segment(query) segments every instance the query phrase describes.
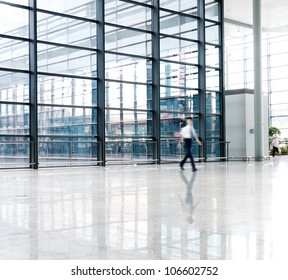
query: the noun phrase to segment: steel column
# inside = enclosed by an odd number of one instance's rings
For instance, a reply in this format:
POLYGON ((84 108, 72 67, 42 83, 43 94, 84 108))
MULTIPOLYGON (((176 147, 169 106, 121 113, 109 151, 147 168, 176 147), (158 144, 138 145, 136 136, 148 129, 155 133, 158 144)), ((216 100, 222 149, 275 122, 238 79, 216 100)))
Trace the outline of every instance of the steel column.
POLYGON ((98 107, 97 114, 97 130, 98 140, 100 143, 100 149, 97 149, 97 157, 98 161, 102 161, 100 165, 105 166, 106 161, 105 156, 105 27, 104 23, 105 7, 105 0, 98 0, 97 3, 97 20, 99 21, 97 25, 97 48, 98 50, 97 57, 97 109, 98 107))
POLYGON ((39 165, 38 160, 38 116, 37 93, 37 0, 30 0, 30 6, 31 8, 29 12, 29 30, 30 36, 29 51, 29 65, 30 71, 29 80, 30 84, 29 88, 30 116, 29 122, 30 148, 30 153, 29 158, 30 168, 37 169, 39 165))
POLYGON ((160 35, 159 37, 160 30, 160 26, 159 19, 160 15, 159 8, 159 0, 153 0, 152 19, 152 32, 153 30, 152 39, 152 97, 152 126, 153 139, 156 143, 153 149, 153 158, 159 164, 161 159, 160 148, 160 35))
POLYGON ((203 143, 203 153, 202 157, 206 158, 206 60, 205 37, 205 0, 198 0, 198 18, 199 16, 198 25, 198 38, 199 42, 198 49, 198 63, 199 65, 198 74, 199 100, 199 135, 203 143))

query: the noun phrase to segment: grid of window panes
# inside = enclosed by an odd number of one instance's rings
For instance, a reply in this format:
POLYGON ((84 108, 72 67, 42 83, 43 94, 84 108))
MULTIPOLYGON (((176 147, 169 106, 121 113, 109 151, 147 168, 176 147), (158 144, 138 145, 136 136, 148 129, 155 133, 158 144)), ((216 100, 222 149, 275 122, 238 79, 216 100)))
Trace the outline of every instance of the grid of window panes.
POLYGON ((223 128, 221 128, 222 120, 223 116, 222 112, 223 94, 223 80, 222 82, 223 73, 221 64, 222 56, 222 46, 221 39, 222 41, 221 26, 221 16, 219 12, 221 9, 221 4, 219 1, 211 0, 205 0, 205 52, 206 74, 206 153, 205 157, 221 157, 226 144, 223 141, 223 128))
POLYGON ((0 166, 4 165, 8 167, 15 162, 15 158, 17 158, 17 165, 21 166, 29 164, 29 72, 29 9, 23 2, 21 7, 0 3, 0 9, 1 13, 0 22, 0 109, 0 166))
POLYGON ((198 33, 198 13, 197 0, 193 1, 167 1, 161 0, 160 3, 160 73, 160 109, 161 113, 160 118, 161 135, 162 139, 161 144, 161 149, 162 159, 173 159, 181 157, 181 147, 179 139, 179 133, 184 123, 184 118, 194 113, 196 117, 199 111, 198 102, 198 55, 199 48, 198 33))
POLYGON ((146 146, 146 141, 150 141, 152 136, 151 123, 151 99, 152 93, 151 66, 151 51, 152 37, 151 22, 152 10, 151 1, 135 1, 105 0, 105 111, 106 155, 107 160, 130 160, 132 156, 135 159, 143 159, 147 160, 152 159, 151 148, 146 146))
MULTIPOLYGON (((161 106, 161 135, 162 139, 161 144, 162 158, 178 158, 183 152, 178 136, 181 128, 185 123, 184 118, 188 116, 193 116, 195 129, 206 141, 206 149, 208 157, 219 157, 221 152, 220 143, 223 137, 223 133, 221 130, 222 113, 221 109, 222 95, 221 70, 220 66, 221 52, 221 19, 219 15, 220 1, 205 1, 205 46, 205 50, 206 88, 202 88, 202 94, 204 94, 206 99, 206 112, 202 112, 199 106, 199 95, 200 91, 199 78, 199 66, 202 64, 199 61, 199 52, 204 52, 199 47, 199 21, 204 19, 199 18, 199 12, 198 1, 194 1, 160 1, 160 84, 161 88, 160 92, 161 106), (205 131, 200 131, 200 127, 199 114, 205 114, 205 131)), ((201 151, 196 144, 193 149, 195 155, 201 157, 201 151)))
POLYGON ((210 0, 149 0, 41 0, 33 1, 7 0, 0 3, 1 14, 0 25, 0 151, 5 163, 16 161, 31 167, 39 162, 40 166, 95 163, 99 161, 100 150, 105 151, 103 160, 136 160, 161 160, 155 157, 155 150, 161 150, 162 159, 179 159, 183 152, 179 139, 179 133, 185 117, 193 115, 195 127, 200 136, 218 139, 223 135, 220 130, 222 93, 221 94, 220 70, 221 44, 220 39, 221 19, 218 15, 222 1, 210 0), (200 21, 204 23, 206 35, 200 50, 199 37, 200 21), (200 89, 202 96, 207 97, 207 107, 204 112, 200 107, 200 89), (206 79, 206 86, 199 84, 199 67, 206 70, 200 74, 206 79), (206 66, 199 59, 199 52, 206 53, 206 66), (105 128, 104 138, 98 135, 100 126, 105 128), (200 122, 206 122, 207 114, 207 122, 204 129, 200 130, 200 122), (103 35, 97 36, 97 31, 105 29, 103 35), (203 9, 203 15, 199 15, 199 4, 203 9), (160 110, 154 105, 159 102, 160 110), (104 47, 99 43, 104 41, 104 47))
POLYGON ((96 0, 68 1, 57 1, 37 0, 37 29, 38 97, 38 123, 39 145, 39 163, 43 165, 48 160, 59 162, 73 156, 86 161, 96 157, 93 138, 97 135, 96 124, 97 105, 96 100, 97 57, 96 32, 96 0))
MULTIPOLYGON (((286 94, 288 89, 287 85, 288 71, 287 48, 288 50, 288 34, 278 32, 276 33, 263 33, 262 38, 262 65, 263 93, 269 95, 269 124, 278 127, 281 131, 281 138, 288 138, 288 95, 286 94)), ((225 52, 226 62, 225 61, 226 69, 226 89, 230 90, 247 88, 254 89, 253 42, 252 30, 240 28, 236 29, 237 36, 226 39, 226 48, 225 52)), ((226 28, 232 28, 229 24, 226 28)))

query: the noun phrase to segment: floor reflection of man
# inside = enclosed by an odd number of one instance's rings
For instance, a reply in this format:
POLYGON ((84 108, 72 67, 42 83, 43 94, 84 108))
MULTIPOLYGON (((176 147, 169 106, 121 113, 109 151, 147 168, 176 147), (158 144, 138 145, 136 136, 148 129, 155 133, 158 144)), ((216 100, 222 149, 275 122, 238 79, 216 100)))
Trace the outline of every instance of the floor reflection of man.
POLYGON ((185 184, 186 186, 186 194, 185 199, 181 199, 183 198, 179 195, 179 197, 183 210, 185 214, 185 220, 190 224, 192 224, 194 219, 193 216, 195 210, 200 201, 200 199, 198 200, 196 204, 194 204, 194 200, 192 192, 193 185, 195 181, 196 177, 196 173, 192 173, 189 182, 186 176, 183 172, 180 172, 180 177, 185 184))

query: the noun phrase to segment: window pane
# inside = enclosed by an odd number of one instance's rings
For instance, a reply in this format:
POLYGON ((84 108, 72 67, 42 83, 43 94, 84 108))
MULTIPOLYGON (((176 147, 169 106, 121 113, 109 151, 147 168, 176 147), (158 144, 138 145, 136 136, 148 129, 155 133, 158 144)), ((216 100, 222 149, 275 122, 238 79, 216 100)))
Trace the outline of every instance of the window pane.
POLYGON ((109 7, 106 3, 105 8, 105 21, 111 23, 132 27, 145 30, 151 30, 151 9, 142 6, 120 1, 113 1, 109 7))
POLYGON ((0 71, 0 101, 22 102, 29 102, 29 75, 27 74, 20 73, 16 73, 0 71))
POLYGON ((37 18, 38 22, 37 23, 37 35, 39 40, 57 43, 66 44, 84 47, 92 48, 96 48, 96 23, 89 22, 85 22, 73 19, 51 15, 43 13, 38 13, 37 18))
POLYGON ((28 6, 28 4, 29 0, 5 0, 5 2, 16 4, 19 4, 24 6, 28 6))
POLYGON ((206 22, 206 27, 205 31, 206 41, 207 43, 220 44, 219 39, 219 25, 211 25, 211 23, 206 22))
POLYGON ((42 135, 82 135, 91 136, 96 134, 96 109, 84 108, 75 108, 42 106, 38 106, 38 123, 39 127, 38 132, 42 135))
POLYGON ((29 53, 29 44, 30 43, 21 41, 3 38, 0 38, 0 50, 1 48, 0 57, 0 67, 1 67, 24 70, 29 70, 29 61, 28 57, 29 53))
POLYGON ((273 116, 286 115, 287 115, 288 103, 284 104, 279 104, 275 105, 277 104, 271 106, 271 109, 273 116))
POLYGON ((207 137, 220 137, 220 117, 218 116, 207 116, 206 119, 206 133, 207 137))
POLYGON ((99 148, 99 144, 94 139, 90 138, 81 138, 55 137, 40 137, 38 144, 39 156, 39 162, 41 167, 46 166, 51 166, 52 164, 56 166, 70 166, 95 164, 97 160, 97 152, 99 148))
POLYGON ((23 37, 28 38, 29 36, 28 19, 29 21, 28 14, 28 10, 14 7, 6 5, 0 3, 0 9, 1 13, 0 22, 0 33, 2 34, 20 37, 23 37))
POLYGON ((160 67, 160 84, 163 85, 168 86, 172 86, 188 88, 198 88, 198 67, 193 66, 174 63, 161 62, 160 67))
POLYGON ((221 145, 223 149, 225 147, 222 145, 226 145, 224 143, 220 143, 219 139, 215 138, 217 139, 209 140, 206 143, 206 149, 207 157, 210 158, 220 157, 221 145))
POLYGON ((183 125, 183 114, 177 113, 161 113, 160 128, 161 126, 160 132, 161 130, 161 137, 179 137, 179 141, 180 139, 180 134, 181 128, 183 125))
POLYGON ((206 65, 208 66, 215 67, 219 67, 219 48, 217 47, 206 45, 206 65))
POLYGON ((94 77, 96 76, 96 53, 89 51, 70 48, 61 47, 42 44, 38 44, 38 71, 41 72, 57 73, 62 74, 72 74, 81 76, 94 77))
POLYGON ((206 113, 209 114, 220 114, 221 112, 221 97, 220 93, 212 92, 208 92, 206 98, 206 113))
POLYGON ((206 88, 209 90, 219 90, 219 71, 217 70, 211 69, 207 69, 206 67, 206 88))
POLYGON ((159 0, 160 6, 166 9, 169 9, 173 11, 179 11, 184 13, 197 15, 197 0, 183 0, 179 1, 171 0, 159 0))
POLYGON ((197 39, 197 19, 182 16, 161 11, 160 18, 160 32, 163 33, 180 37, 190 39, 197 39))
POLYGON ((96 106, 96 81, 84 79, 48 76, 38 75, 38 102, 42 104, 65 105, 90 106, 96 106))
MULTIPOLYGON (((110 82, 106 82, 106 107, 116 108, 137 109, 142 109, 147 110, 147 98, 148 90, 146 85, 133 84, 121 83, 110 82)), ((137 112, 133 113, 136 117, 137 112)))
POLYGON ((179 61, 187 63, 197 64, 198 62, 198 44, 192 42, 165 37, 161 39, 160 40, 160 55, 162 59, 165 59, 173 61, 179 61))
POLYGON ((29 149, 30 145, 29 138, 27 137, 0 137, 0 152, 1 156, 0 161, 0 167, 3 168, 11 167, 15 168, 16 167, 27 167, 29 163, 29 149))
POLYGON ((143 56, 151 56, 151 35, 146 33, 133 30, 124 29, 107 26, 106 25, 105 46, 106 50, 131 54, 143 56))
POLYGON ((0 133, 5 134, 29 134, 29 106, 27 105, 23 105, 1 104, 0 102, 0 133))
POLYGON ((37 0, 37 5, 39 9, 42 9, 50 11, 55 11, 55 12, 67 14, 90 19, 96 19, 96 4, 97 0, 60 0, 62 1, 56 0, 37 0))
POLYGON ((151 62, 149 62, 145 59, 137 58, 126 56, 117 55, 109 54, 105 54, 105 61, 106 79, 112 79, 116 80, 129 81, 146 83, 148 79, 147 78, 147 73, 149 67, 149 70, 151 66, 151 62))
POLYGON ((281 92, 274 92, 270 95, 271 99, 271 103, 273 104, 278 103, 288 103, 288 94, 286 89, 285 91, 281 92))
POLYGON ((106 132, 107 136, 124 136, 128 137, 139 136, 151 136, 152 131, 151 130, 151 125, 149 125, 147 118, 147 112, 139 112, 135 115, 134 111, 116 110, 106 110, 106 132))
POLYGON ((209 1, 209 3, 207 3, 206 2, 205 11, 205 18, 208 19, 216 21, 219 21, 219 15, 218 11, 219 7, 218 8, 218 3, 214 3, 213 2, 214 1, 209 1), (210 4, 211 2, 212 2, 212 4, 210 4))
POLYGON ((198 91, 189 90, 185 89, 180 89, 165 87, 160 87, 160 109, 163 111, 178 111, 183 113, 184 114, 189 114, 193 112, 198 112, 199 108, 198 101, 198 91))

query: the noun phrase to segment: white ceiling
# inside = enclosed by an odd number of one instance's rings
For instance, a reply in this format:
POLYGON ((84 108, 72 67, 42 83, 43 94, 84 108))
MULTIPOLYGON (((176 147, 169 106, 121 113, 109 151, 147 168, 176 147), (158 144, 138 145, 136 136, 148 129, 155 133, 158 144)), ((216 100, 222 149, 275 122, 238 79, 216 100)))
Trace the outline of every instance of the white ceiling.
MULTIPOLYGON (((264 29, 271 31, 288 31, 288 0, 261 0, 262 14, 262 25, 264 29)), ((224 0, 224 18, 229 20, 241 22, 245 24, 252 25, 253 23, 253 0, 224 0)))

